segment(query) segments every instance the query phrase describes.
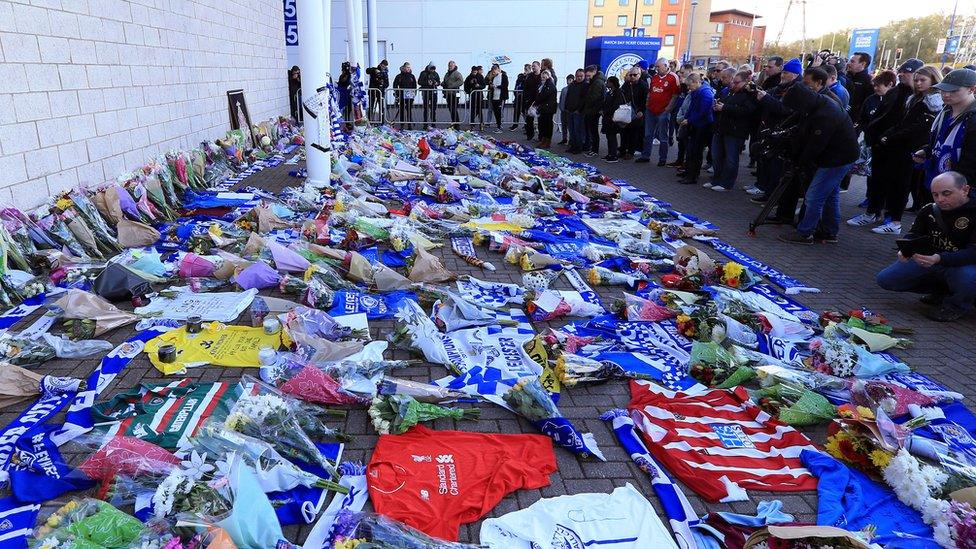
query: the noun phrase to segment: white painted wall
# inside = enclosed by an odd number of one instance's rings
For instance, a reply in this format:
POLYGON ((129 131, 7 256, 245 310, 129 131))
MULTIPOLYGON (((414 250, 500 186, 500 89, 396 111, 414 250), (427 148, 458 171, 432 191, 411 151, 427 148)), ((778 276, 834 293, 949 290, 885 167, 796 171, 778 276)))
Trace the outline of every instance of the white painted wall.
POLYGON ((282 1, 275 0, 0 0, 0 201, 24 208, 40 204, 49 196, 80 183, 97 184, 141 166, 146 159, 173 148, 189 147, 224 134, 229 128, 225 91, 243 88, 253 122, 288 112, 282 1))
MULTIPOLYGON (((432 60, 443 77, 449 59, 456 61, 462 74, 467 75, 471 66, 477 64, 485 65, 484 54, 505 54, 512 59, 511 65, 504 67, 512 79, 525 63, 547 57, 553 59, 559 81, 567 74, 582 66, 586 34, 587 0, 378 0, 378 40, 386 43, 386 58, 390 62, 391 82, 403 61, 410 61, 416 76, 432 60)), ((332 0, 332 75, 337 75, 342 61, 346 59, 347 39, 344 14, 346 0, 332 0)), ((363 41, 367 39, 364 18, 363 41)))

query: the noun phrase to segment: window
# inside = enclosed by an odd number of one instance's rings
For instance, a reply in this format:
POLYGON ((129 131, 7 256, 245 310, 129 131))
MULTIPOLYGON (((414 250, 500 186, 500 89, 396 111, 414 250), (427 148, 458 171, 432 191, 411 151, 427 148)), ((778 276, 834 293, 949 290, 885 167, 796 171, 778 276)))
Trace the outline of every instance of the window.
POLYGON ((645 26, 651 26, 652 24, 652 15, 643 15, 642 18, 642 25, 645 26))
POLYGON ((593 19, 593 27, 602 27, 603 25, 603 16, 594 16, 593 19))
POLYGON ((664 45, 667 46, 673 46, 675 43, 675 36, 673 35, 666 35, 664 38, 664 45))
POLYGON ((605 0, 594 0, 594 6, 599 7, 601 7, 605 5, 605 0))
POLYGON ((679 1, 680 0, 669 0, 669 5, 678 5, 679 1))
POLYGON ((724 23, 716 23, 715 32, 720 34, 724 32, 724 23))
POLYGON ((617 26, 620 27, 626 27, 628 24, 628 17, 625 15, 621 15, 617 17, 617 26))
POLYGON ((666 21, 668 25, 676 25, 677 23, 677 15, 675 14, 668 14, 667 17, 666 21))
POLYGON ((653 5, 654 1, 655 0, 643 0, 643 4, 646 6, 653 5))
POLYGON ((621 6, 626 6, 629 4, 629 0, 618 0, 618 4, 621 6))

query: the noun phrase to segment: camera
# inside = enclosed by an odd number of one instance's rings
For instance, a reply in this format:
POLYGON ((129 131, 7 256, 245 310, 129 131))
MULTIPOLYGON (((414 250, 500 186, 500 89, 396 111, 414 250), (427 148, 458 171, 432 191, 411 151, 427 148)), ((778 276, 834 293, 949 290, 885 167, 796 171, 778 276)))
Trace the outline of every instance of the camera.
POLYGON ((747 92, 754 95, 759 91, 759 88, 755 82, 750 81, 745 84, 744 89, 747 92))
POLYGON ((758 135, 759 139, 759 152, 761 156, 765 158, 789 157, 793 142, 797 138, 799 131, 799 124, 794 120, 787 120, 791 123, 785 123, 774 127, 761 130, 758 135))

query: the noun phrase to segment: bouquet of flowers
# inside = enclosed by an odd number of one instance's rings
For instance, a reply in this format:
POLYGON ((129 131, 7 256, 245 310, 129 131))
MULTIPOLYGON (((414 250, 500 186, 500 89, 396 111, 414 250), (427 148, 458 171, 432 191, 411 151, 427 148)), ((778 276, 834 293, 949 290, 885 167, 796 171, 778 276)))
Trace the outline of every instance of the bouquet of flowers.
POLYGON ((431 537, 404 524, 384 516, 370 513, 359 513, 343 509, 339 511, 333 526, 331 538, 326 546, 338 549, 372 548, 379 549, 478 549, 479 546, 446 541, 431 537))
POLYGON ((720 323, 714 312, 714 310, 706 306, 696 306, 687 308, 678 313, 675 319, 679 332, 690 339, 706 342, 713 340, 713 332, 720 323))
POLYGON ((408 396, 420 402, 439 404, 468 400, 472 400, 472 396, 464 392, 446 388, 435 385, 387 376, 384 376, 377 386, 377 394, 385 396, 400 395, 408 396))
POLYGON ((110 504, 99 500, 85 498, 72 500, 60 507, 39 526, 34 529, 29 545, 30 549, 74 549, 112 547, 128 547, 130 543, 136 541, 145 530, 145 526, 137 519, 119 510, 110 504))
MULTIPOLYGON (((223 420, 222 424, 226 429, 268 442, 286 457, 295 459, 321 467, 335 476, 334 465, 326 459, 312 441, 310 437, 346 437, 341 432, 324 426, 316 417, 300 406, 297 402, 273 389, 267 389, 259 392, 249 388, 264 385, 246 377, 242 381, 245 385, 245 392, 223 420)), ((216 416, 212 419, 220 421, 216 416)))
POLYGON ((377 396, 372 400, 368 413, 374 427, 379 434, 402 434, 418 423, 445 417, 456 419, 478 419, 480 415, 480 409, 476 408, 463 409, 446 407, 435 404, 420 402, 407 395, 394 394, 377 396))
POLYGON ((761 389, 758 393, 759 397, 757 401, 764 410, 789 425, 800 426, 810 426, 837 418, 837 407, 831 404, 825 397, 808 389, 787 383, 779 383, 761 389))
POLYGON ((728 262, 721 266, 721 272, 719 278, 720 283, 731 288, 743 290, 747 289, 757 282, 756 277, 746 268, 740 264, 735 262, 728 262))
POLYGON ((527 312, 532 320, 539 322, 552 320, 564 316, 572 316, 593 317, 606 313, 602 306, 586 300, 581 292, 565 292, 557 290, 547 290, 540 292, 526 292, 525 296, 527 312))
POLYGON ((11 364, 18 365, 36 365, 56 357, 56 352, 54 348, 40 340, 16 337, 8 332, 0 333, 0 358, 11 364))
POLYGON ((579 355, 563 351, 552 364, 554 373, 564 387, 573 387, 580 384, 603 382, 616 377, 622 377, 626 374, 621 367, 611 362, 602 362, 579 355))
POLYGON ((173 468, 158 484, 151 498, 154 514, 157 518, 168 517, 184 514, 215 516, 226 514, 231 508, 231 503, 226 496, 221 494, 217 489, 218 483, 212 481, 208 482, 195 474, 199 471, 187 471, 180 468, 173 468))
POLYGON ((689 374, 699 382, 709 387, 724 389, 738 386, 756 377, 755 370, 740 363, 735 355, 714 341, 703 342, 695 340, 692 345, 689 374))
POLYGON ((587 280, 590 284, 597 285, 624 285, 632 287, 636 286, 640 279, 630 275, 616 272, 600 266, 594 266, 587 271, 587 280))
POLYGON ((674 318, 677 314, 675 311, 651 299, 647 299, 634 295, 625 292, 622 300, 615 300, 611 306, 611 310, 628 321, 659 321, 674 318))
POLYGON ((568 420, 562 415, 549 395, 543 387, 538 377, 530 377, 521 379, 501 397, 508 408, 528 419, 535 427, 548 436, 557 444, 584 458, 593 456, 605 462, 604 457, 591 433, 582 433, 568 420))

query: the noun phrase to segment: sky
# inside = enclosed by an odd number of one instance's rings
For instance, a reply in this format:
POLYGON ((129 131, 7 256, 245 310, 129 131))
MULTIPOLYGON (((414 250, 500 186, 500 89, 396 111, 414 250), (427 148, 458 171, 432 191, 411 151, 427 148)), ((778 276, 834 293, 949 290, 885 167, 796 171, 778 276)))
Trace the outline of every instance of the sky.
MULTIPOLYGON (((955 0, 806 0, 806 34, 808 38, 816 37, 833 31, 851 27, 860 28, 872 28, 881 26, 890 21, 939 13, 951 14, 955 0)), ((766 38, 767 42, 775 41, 778 33, 783 29, 782 41, 787 42, 801 38, 803 29, 802 5, 799 0, 795 0, 784 26, 784 19, 789 0, 712 0, 712 10, 736 9, 761 15, 756 24, 767 26, 766 38)), ((976 0, 958 0, 957 14, 976 14, 976 0)))

